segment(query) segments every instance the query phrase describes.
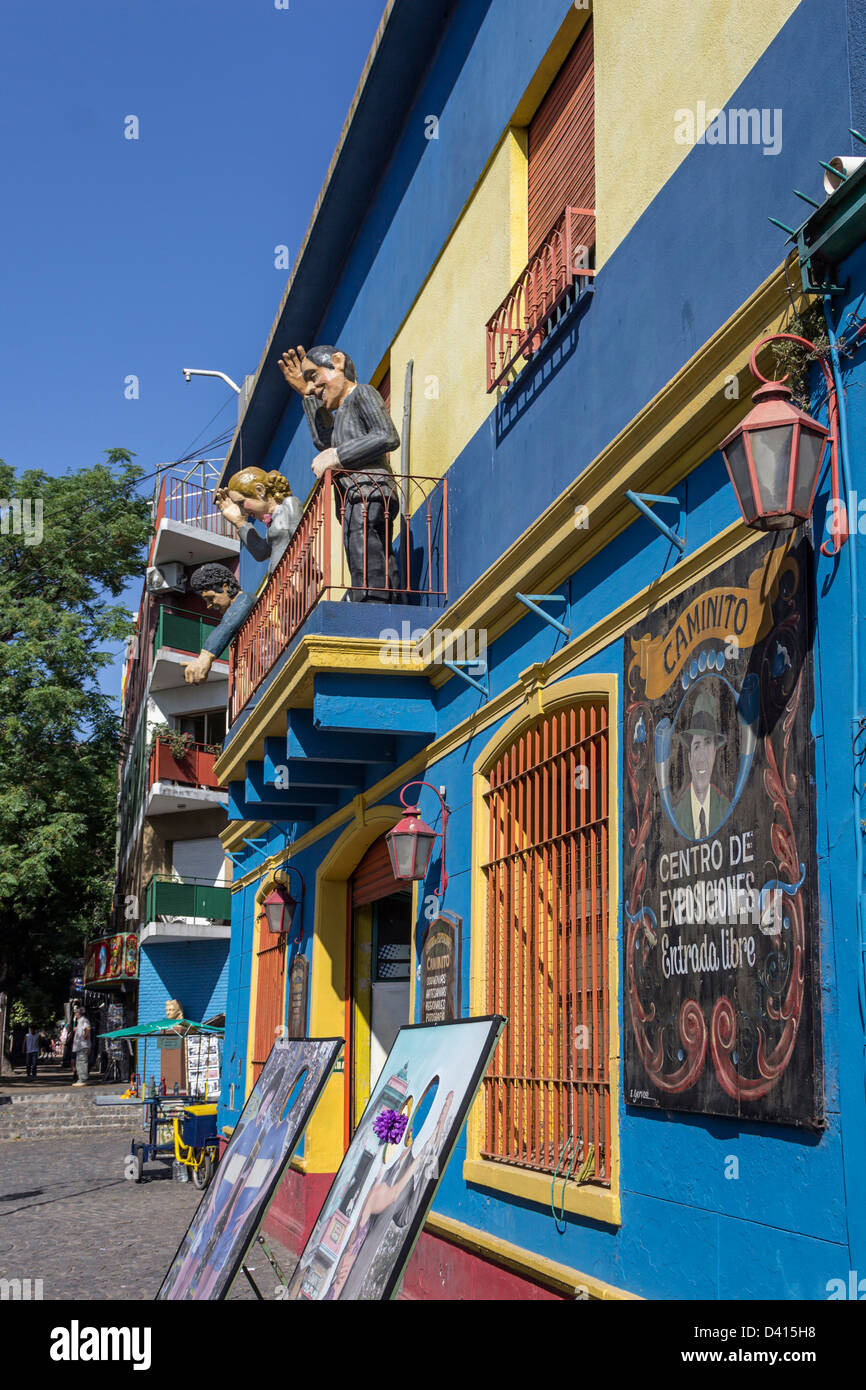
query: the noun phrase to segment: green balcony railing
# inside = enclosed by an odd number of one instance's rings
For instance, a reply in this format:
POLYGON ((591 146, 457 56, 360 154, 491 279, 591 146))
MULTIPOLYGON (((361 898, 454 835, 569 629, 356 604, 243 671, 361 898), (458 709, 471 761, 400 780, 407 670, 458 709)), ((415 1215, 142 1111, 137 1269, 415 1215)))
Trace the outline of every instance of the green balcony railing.
POLYGON ((154 875, 147 886, 145 922, 153 922, 162 917, 191 918, 204 918, 216 923, 229 923, 231 919, 231 889, 226 886, 216 886, 200 880, 179 880, 167 875, 154 875))
MULTIPOLYGON (((154 641, 154 653, 163 646, 198 655, 217 622, 186 613, 164 606, 160 610, 154 641)), ((228 646, 217 659, 228 660, 228 646)))

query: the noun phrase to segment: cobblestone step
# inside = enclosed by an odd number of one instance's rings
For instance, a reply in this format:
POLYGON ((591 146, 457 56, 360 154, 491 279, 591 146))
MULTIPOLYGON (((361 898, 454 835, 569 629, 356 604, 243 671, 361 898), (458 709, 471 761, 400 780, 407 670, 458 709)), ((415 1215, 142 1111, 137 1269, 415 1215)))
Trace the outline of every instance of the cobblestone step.
POLYGON ((34 1093, 13 1097, 11 1104, 0 1106, 0 1140, 50 1137, 68 1133, 85 1134, 92 1132, 116 1131, 130 1133, 142 1129, 142 1110, 136 1107, 109 1107, 95 1106, 92 1094, 74 1092, 70 1094, 34 1093))

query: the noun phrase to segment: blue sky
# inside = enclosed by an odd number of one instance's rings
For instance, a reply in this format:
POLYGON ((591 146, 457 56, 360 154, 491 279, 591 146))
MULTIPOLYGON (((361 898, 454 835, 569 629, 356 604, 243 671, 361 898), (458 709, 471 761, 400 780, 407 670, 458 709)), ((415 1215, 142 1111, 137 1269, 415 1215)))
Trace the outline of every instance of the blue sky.
MULTIPOLYGON (((383 10, 385 0, 288 0, 289 9, 277 9, 274 0, 39 0, 6 0, 0 49, 0 308, 0 456, 18 470, 37 466, 55 474, 101 461, 108 447, 126 447, 146 470, 183 454, 225 401, 228 405, 202 436, 205 441, 236 421, 235 397, 221 381, 181 377, 182 366, 220 369, 239 382, 257 366, 289 273, 275 267, 275 246, 286 245, 294 262, 383 10), (127 116, 138 117, 139 139, 124 139, 127 116), (125 380, 138 376, 138 400, 125 398, 125 380)), ((103 687, 117 690, 120 676, 112 671, 103 687)), ((137 605, 138 584, 127 600, 137 605)))

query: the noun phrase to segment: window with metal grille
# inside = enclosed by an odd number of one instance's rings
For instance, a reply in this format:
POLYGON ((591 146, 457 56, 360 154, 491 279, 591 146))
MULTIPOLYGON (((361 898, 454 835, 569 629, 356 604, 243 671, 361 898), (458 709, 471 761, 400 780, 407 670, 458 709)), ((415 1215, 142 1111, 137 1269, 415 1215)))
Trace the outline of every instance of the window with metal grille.
POLYGON ((486 964, 487 1012, 505 1014, 508 1021, 484 1084, 483 1158, 605 1185, 610 1182, 610 1107, 608 955, 608 713, 605 701, 592 701, 561 708, 534 722, 501 754, 488 773, 486 883, 486 964))
POLYGON ((275 1042, 278 1028, 284 1023, 284 1008, 286 937, 282 934, 271 934, 262 908, 257 928, 257 978, 252 1066, 252 1079, 255 1084, 275 1042))

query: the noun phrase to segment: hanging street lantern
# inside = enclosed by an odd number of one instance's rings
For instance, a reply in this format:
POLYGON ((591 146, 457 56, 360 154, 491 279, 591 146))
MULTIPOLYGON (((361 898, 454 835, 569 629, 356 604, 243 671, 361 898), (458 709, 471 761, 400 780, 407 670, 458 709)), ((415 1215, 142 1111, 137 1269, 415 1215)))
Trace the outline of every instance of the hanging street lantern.
POLYGON ((754 408, 720 446, 746 524, 760 530, 791 529, 807 520, 811 513, 818 481, 820 461, 829 430, 793 404, 790 389, 778 381, 759 386, 753 396, 754 408))
MULTIPOLYGON (((836 393, 832 377, 825 363, 819 359, 827 384, 829 429, 793 404, 791 390, 781 381, 768 381, 756 367, 756 354, 763 344, 776 339, 788 339, 814 349, 810 341, 791 334, 777 334, 758 343, 752 351, 749 368, 761 384, 753 394, 753 409, 720 445, 745 524, 755 529, 766 531, 791 529, 808 520, 812 512, 825 443, 830 439, 834 498, 838 497, 838 422, 836 393)), ((822 546, 822 554, 837 554, 848 533, 836 507, 831 531, 837 543, 831 551, 822 546)))
POLYGON ((432 855, 435 839, 442 835, 442 860, 439 897, 443 896, 448 880, 445 865, 445 834, 449 812, 444 800, 440 793, 428 783, 420 781, 406 784, 399 795, 407 814, 385 835, 394 878, 403 881, 423 880, 426 876, 432 855), (442 809, 442 832, 436 832, 421 819, 419 806, 406 804, 406 791, 413 786, 427 786, 438 796, 442 809))
MULTIPOLYGON (((285 871, 278 870, 274 876, 274 887, 262 904, 264 914, 270 934, 287 935, 291 932, 297 909, 302 908, 304 883, 299 871, 289 866, 289 872, 296 872, 300 881, 300 887, 298 898, 293 895, 285 878, 285 871)), ((302 932, 302 921, 299 913, 299 939, 302 932)))

